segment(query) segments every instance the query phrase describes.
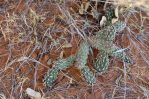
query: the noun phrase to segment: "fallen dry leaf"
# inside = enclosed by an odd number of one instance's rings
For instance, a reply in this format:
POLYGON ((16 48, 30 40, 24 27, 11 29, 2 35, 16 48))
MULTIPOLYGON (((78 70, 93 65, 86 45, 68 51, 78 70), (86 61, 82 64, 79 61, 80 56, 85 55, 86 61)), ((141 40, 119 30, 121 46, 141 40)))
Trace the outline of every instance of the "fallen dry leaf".
POLYGON ((102 16, 102 18, 100 22, 100 27, 104 26, 107 20, 105 16, 102 16))
POLYGON ((118 18, 113 18, 112 20, 112 24, 113 24, 118 21, 118 18))
POLYGON ((37 99, 41 99, 41 94, 38 92, 37 92, 30 88, 27 88, 26 91, 27 95, 31 97, 32 98, 37 99))
POLYGON ((68 48, 72 47, 72 44, 71 43, 67 43, 63 45, 62 48, 68 48))
POLYGON ((115 15, 118 19, 119 17, 119 9, 118 8, 120 7, 116 7, 115 11, 115 15))
POLYGON ((88 8, 89 8, 90 4, 90 2, 84 2, 86 3, 82 3, 80 8, 79 11, 80 14, 84 14, 84 10, 86 13, 88 8))

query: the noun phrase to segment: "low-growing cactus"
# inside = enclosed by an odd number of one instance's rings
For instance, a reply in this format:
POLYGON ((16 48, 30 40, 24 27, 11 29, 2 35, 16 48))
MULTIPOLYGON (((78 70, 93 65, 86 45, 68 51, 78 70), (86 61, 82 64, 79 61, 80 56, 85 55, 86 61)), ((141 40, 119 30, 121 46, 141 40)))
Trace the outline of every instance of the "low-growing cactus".
POLYGON ((60 59, 54 63, 54 65, 52 69, 50 69, 45 77, 44 82, 46 86, 51 87, 56 79, 57 79, 58 74, 60 70, 63 70, 67 68, 72 64, 75 62, 75 64, 80 71, 83 76, 84 77, 86 82, 87 82, 91 85, 95 83, 96 81, 95 75, 94 74, 87 65, 87 61, 89 53, 89 49, 93 47, 93 48, 97 48, 100 52, 97 56, 96 61, 95 59, 94 67, 97 71, 102 73, 103 72, 108 69, 109 63, 109 56, 113 56, 120 59, 125 62, 130 63, 131 63, 131 61, 129 57, 128 57, 124 51, 118 51, 121 50, 121 49, 117 47, 113 44, 114 38, 115 40, 116 33, 121 31, 126 27, 126 23, 124 22, 118 21, 112 25, 108 26, 102 30, 98 32, 93 36, 91 37, 86 41, 82 41, 80 44, 78 52, 73 56, 71 56, 65 59, 60 59))

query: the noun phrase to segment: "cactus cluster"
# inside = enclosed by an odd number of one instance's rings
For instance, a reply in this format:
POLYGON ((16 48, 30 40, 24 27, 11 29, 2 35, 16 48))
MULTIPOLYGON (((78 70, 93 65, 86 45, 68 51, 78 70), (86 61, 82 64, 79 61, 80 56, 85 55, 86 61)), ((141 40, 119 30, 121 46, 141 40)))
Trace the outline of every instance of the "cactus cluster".
POLYGON ((48 71, 46 76, 45 77, 44 82, 46 86, 51 87, 54 82, 56 79, 60 70, 63 70, 69 67, 70 67, 71 64, 75 63, 75 65, 80 71, 84 78, 87 83, 91 85, 97 82, 96 81, 95 75, 92 71, 87 65, 87 60, 89 53, 89 49, 91 48, 95 48, 99 50, 100 52, 95 60, 94 66, 93 66, 95 70, 101 73, 107 70, 109 65, 109 56, 113 56, 120 59, 125 62, 128 63, 132 63, 131 59, 127 56, 125 52, 113 44, 114 38, 115 40, 116 33, 121 31, 126 27, 126 23, 124 22, 119 21, 114 24, 109 26, 108 26, 102 30, 96 33, 97 34, 91 37, 85 41, 82 41, 80 44, 78 52, 73 56, 71 56, 65 59, 60 59, 54 63, 54 64, 53 68, 48 71))

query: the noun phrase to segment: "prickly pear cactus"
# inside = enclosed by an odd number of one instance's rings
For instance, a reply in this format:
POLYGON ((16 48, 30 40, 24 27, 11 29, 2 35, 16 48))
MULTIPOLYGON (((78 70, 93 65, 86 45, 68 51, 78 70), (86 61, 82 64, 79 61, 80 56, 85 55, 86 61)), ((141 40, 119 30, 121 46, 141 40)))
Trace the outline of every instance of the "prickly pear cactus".
POLYGON ((60 70, 63 70, 69 67, 70 65, 71 67, 71 63, 72 65, 75 60, 75 56, 71 56, 65 59, 60 59, 54 63, 54 67, 48 71, 44 79, 44 83, 47 87, 51 87, 56 79, 57 79, 58 74, 60 70))
POLYGON ((100 51, 100 53, 98 54, 94 64, 94 68, 99 72, 101 73, 107 70, 109 65, 109 60, 108 53, 107 53, 104 51, 100 51))
POLYGON ((102 30, 96 33, 96 35, 89 38, 88 38, 86 42, 85 40, 80 43, 79 49, 76 55, 68 57, 69 58, 64 59, 60 59, 54 63, 54 64, 53 68, 48 71, 46 76, 45 77, 44 82, 46 86, 50 87, 52 86, 54 82, 57 78, 59 71, 70 67, 72 63, 73 64, 75 61, 75 64, 80 71, 84 78, 86 82, 91 85, 95 83, 96 83, 96 79, 94 74, 86 64, 87 64, 87 60, 89 53, 90 48, 96 48, 101 51, 100 52, 100 53, 96 59, 94 65, 94 67, 97 71, 102 73, 103 72, 108 69, 109 64, 109 60, 108 56, 114 56, 120 59, 125 62, 130 63, 131 63, 131 61, 129 57, 127 56, 125 52, 120 52, 121 49, 117 47, 113 44, 114 38, 115 40, 116 33, 122 31, 126 26, 125 22, 118 21, 120 22, 117 22, 112 25, 108 26, 102 30))
POLYGON ((82 42, 80 45, 77 55, 76 60, 76 65, 78 68, 78 70, 79 68, 81 72, 85 79, 85 81, 89 83, 90 84, 92 84, 96 82, 96 80, 95 76, 94 76, 92 71, 90 70, 88 66, 86 66, 87 62, 87 60, 89 52, 89 44, 86 42, 82 42))

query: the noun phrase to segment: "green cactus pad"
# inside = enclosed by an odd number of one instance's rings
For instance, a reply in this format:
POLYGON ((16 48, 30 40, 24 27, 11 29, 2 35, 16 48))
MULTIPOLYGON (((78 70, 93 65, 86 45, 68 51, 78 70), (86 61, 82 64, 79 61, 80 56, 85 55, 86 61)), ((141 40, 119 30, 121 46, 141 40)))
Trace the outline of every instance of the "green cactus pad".
POLYGON ((75 56, 71 56, 65 59, 60 59, 54 63, 54 67, 48 71, 45 77, 44 82, 46 86, 51 87, 56 79, 57 79, 58 74, 60 70, 63 70, 69 67, 70 65, 71 67, 71 63, 72 65, 75 60, 75 56))
POLYGON ((100 51, 100 53, 98 54, 94 64, 94 67, 97 71, 102 73, 103 72, 107 70, 109 65, 109 61, 108 54, 104 51, 100 51))
POLYGON ((78 66, 78 68, 82 68, 82 65, 84 67, 86 65, 89 52, 89 46, 87 42, 81 42, 81 44, 80 44, 78 52, 76 56, 76 66, 78 66))
POLYGON ((106 25, 108 26, 108 25, 112 24, 112 20, 115 16, 114 8, 110 7, 105 11, 105 16, 107 19, 106 25))
POLYGON ((96 83, 96 79, 94 74, 93 73, 89 68, 88 66, 83 66, 85 67, 81 68, 81 72, 84 77, 86 82, 92 85, 92 84, 96 83))
POLYGON ((74 56, 69 56, 68 58, 64 59, 60 59, 53 64, 60 70, 63 70, 69 68, 67 67, 71 67, 69 66, 74 63, 76 57, 74 56))
POLYGON ((59 71, 59 69, 54 67, 55 68, 50 69, 47 73, 44 79, 44 83, 47 87, 51 87, 52 86, 54 82, 57 78, 59 71))

